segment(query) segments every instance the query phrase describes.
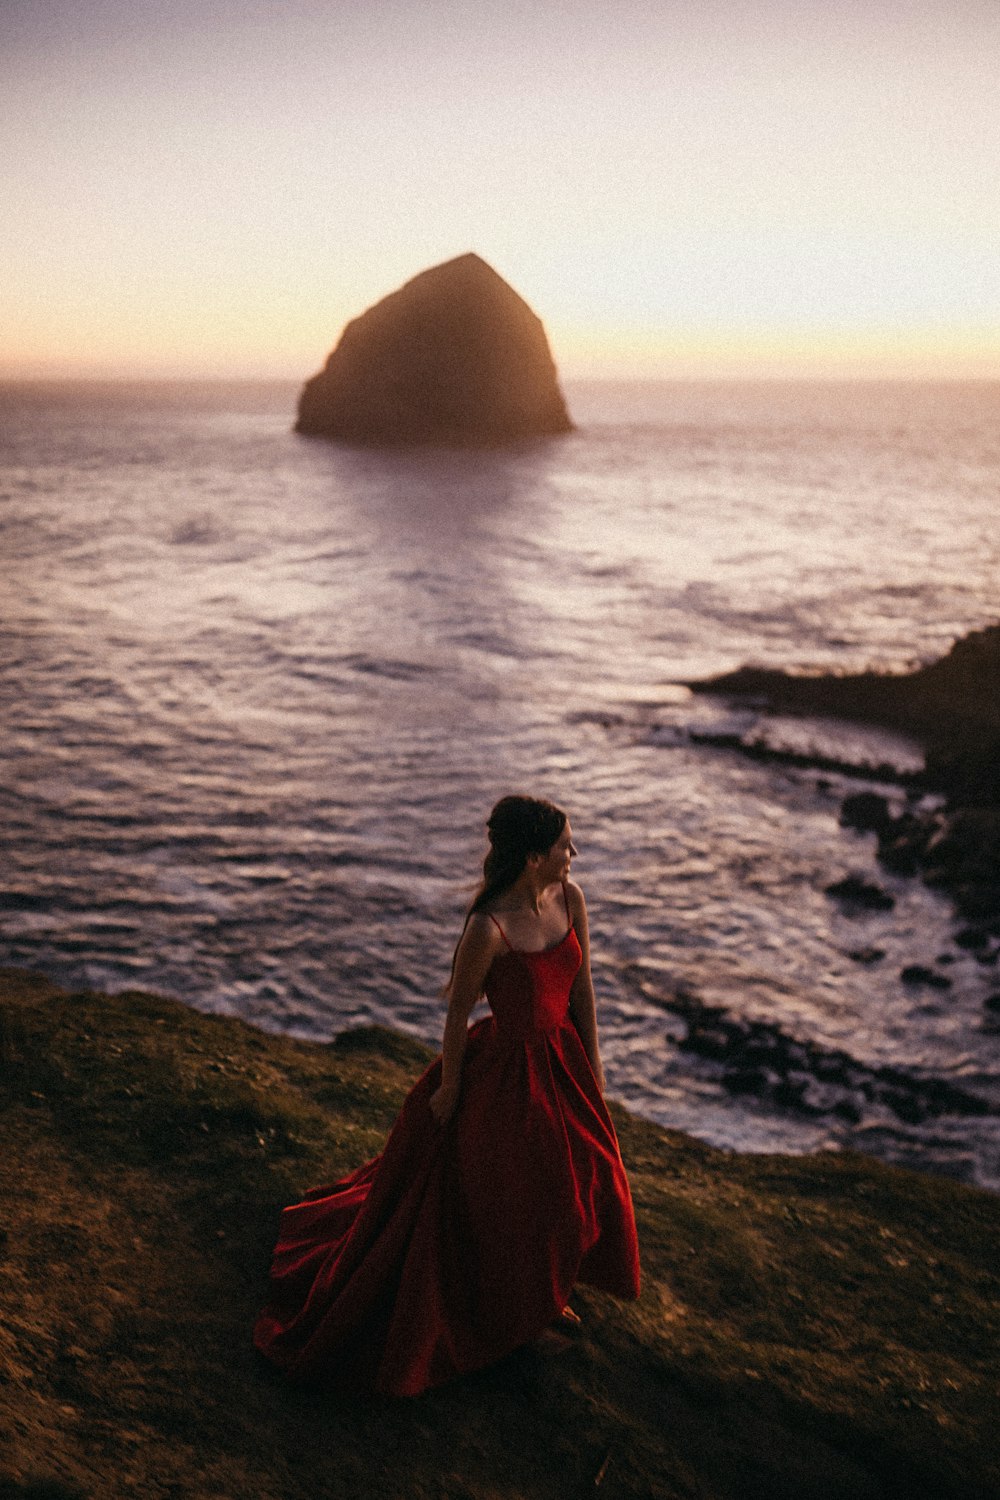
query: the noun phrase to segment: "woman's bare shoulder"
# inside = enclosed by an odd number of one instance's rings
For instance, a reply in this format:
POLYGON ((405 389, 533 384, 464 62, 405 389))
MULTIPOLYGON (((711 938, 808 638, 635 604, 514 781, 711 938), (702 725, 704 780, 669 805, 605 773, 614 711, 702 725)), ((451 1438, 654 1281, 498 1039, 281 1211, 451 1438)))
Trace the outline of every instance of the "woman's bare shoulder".
POLYGON ((471 913, 468 919, 462 941, 465 946, 477 950, 486 950, 494 947, 501 941, 497 926, 491 915, 483 911, 471 913))
POLYGON ((586 903, 582 887, 575 881, 569 878, 565 883, 568 903, 574 916, 586 916, 586 903))

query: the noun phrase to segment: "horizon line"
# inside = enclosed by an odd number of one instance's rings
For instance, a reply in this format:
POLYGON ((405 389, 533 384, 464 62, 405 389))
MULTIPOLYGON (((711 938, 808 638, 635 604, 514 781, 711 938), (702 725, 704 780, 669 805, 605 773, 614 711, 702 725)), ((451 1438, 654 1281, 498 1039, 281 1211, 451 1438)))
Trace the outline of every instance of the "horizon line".
MULTIPOLYGON (((732 371, 655 373, 645 372, 600 374, 591 372, 558 376, 560 384, 573 385, 742 384, 1000 384, 999 370, 991 373, 967 372, 948 372, 770 371, 737 373, 732 371)), ((276 373, 232 373, 128 371, 90 372, 41 372, 25 373, 0 369, 0 386, 31 385, 182 385, 186 384, 223 385, 279 385, 302 386, 311 377, 276 373)))

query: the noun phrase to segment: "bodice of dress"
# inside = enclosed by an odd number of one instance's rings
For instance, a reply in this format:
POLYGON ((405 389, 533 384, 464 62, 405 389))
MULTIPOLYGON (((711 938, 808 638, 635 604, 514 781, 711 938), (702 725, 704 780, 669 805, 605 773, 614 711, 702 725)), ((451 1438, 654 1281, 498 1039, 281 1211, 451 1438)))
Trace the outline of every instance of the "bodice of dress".
POLYGON ((561 941, 547 950, 535 952, 508 949, 495 958, 487 974, 484 989, 494 1017, 498 1033, 511 1039, 526 1038, 536 1033, 552 1031, 567 1019, 570 991, 582 960, 582 953, 575 929, 571 926, 561 941))

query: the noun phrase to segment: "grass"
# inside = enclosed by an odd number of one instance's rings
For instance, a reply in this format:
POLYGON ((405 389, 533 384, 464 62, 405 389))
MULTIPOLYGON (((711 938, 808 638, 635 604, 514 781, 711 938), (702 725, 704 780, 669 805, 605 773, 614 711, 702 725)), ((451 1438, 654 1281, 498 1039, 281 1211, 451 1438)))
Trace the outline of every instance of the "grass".
POLYGON ((321 1047, 272 1036, 144 994, 68 994, 35 977, 0 975, 0 1129, 0 1500, 93 1500, 128 1495, 241 1500, 321 1500, 352 1496, 453 1500, 570 1500, 583 1495, 661 1500, 976 1500, 1000 1493, 995 1437, 1000 1343, 1000 1199, 950 1182, 891 1169, 855 1156, 753 1157, 728 1154, 614 1111, 636 1203, 645 1278, 642 1299, 626 1306, 585 1290, 575 1299, 585 1324, 569 1345, 545 1338, 492 1369, 412 1401, 337 1400, 320 1390, 292 1390, 254 1360, 249 1341, 281 1205, 377 1153, 400 1102, 430 1056, 414 1042, 372 1027, 321 1047))

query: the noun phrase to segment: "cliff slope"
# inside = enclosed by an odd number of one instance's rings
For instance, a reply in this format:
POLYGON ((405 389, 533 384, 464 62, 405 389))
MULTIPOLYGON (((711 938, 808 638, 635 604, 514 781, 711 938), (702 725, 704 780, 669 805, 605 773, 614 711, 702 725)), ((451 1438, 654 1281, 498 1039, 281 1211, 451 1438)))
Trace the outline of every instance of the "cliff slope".
POLYGON ((585 1321, 578 1337, 547 1336, 494 1369, 409 1402, 335 1401, 327 1392, 291 1390, 253 1359, 249 1343, 280 1205, 373 1155, 427 1053, 415 1043, 376 1029, 347 1033, 330 1046, 299 1044, 145 994, 65 993, 36 976, 0 975, 2 1279, 0 1493, 7 1500, 92 1500, 129 1495, 242 1500, 332 1500, 336 1496, 461 1500, 563 1500, 586 1495, 699 1500, 983 1500, 1000 1486, 994 1422, 998 1360, 1000 1198, 849 1157, 734 1157, 615 1112, 636 1200, 646 1281, 640 1302, 625 1307, 590 1292, 575 1299, 585 1321))

